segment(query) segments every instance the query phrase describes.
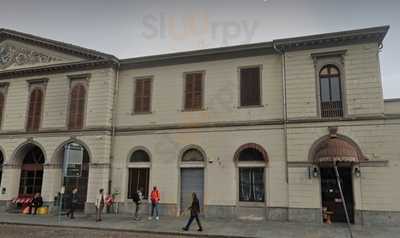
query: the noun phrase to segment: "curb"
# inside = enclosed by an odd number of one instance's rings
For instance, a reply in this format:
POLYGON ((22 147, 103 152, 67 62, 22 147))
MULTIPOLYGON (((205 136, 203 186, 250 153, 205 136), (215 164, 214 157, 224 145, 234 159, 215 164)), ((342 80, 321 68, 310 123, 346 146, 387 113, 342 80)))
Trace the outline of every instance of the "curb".
POLYGON ((134 233, 140 233, 160 235, 172 235, 180 237, 184 236, 193 237, 199 237, 222 238, 249 238, 249 236, 244 236, 236 235, 238 236, 226 235, 217 235, 200 233, 180 232, 155 231, 143 230, 121 229, 112 228, 96 227, 77 226, 73 225, 54 225, 42 224, 23 222, 8 222, 0 221, 0 225, 13 225, 20 226, 27 225, 36 227, 63 228, 72 229, 89 230, 121 232, 134 233))

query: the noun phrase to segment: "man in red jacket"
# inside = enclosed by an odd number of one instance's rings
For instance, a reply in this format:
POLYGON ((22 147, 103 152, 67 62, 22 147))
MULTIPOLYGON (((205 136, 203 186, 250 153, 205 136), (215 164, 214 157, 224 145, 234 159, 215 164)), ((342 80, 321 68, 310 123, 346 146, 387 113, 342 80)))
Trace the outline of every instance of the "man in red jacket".
POLYGON ((154 209, 156 212, 156 220, 159 220, 159 208, 160 196, 160 192, 156 186, 154 186, 150 196, 151 202, 151 216, 149 216, 149 220, 151 220, 154 214, 154 209))

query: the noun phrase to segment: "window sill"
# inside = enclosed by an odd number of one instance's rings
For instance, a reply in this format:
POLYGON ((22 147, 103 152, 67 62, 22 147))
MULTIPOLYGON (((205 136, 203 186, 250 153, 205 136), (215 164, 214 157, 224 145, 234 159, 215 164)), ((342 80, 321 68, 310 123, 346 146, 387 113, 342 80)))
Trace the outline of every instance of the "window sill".
POLYGON ((182 109, 181 112, 198 112, 204 111, 208 110, 204 108, 200 108, 198 109, 182 109))
POLYGON ((147 112, 132 112, 131 115, 146 115, 153 114, 153 112, 151 111, 147 112))
POLYGON ((239 201, 238 204, 241 207, 264 207, 266 206, 265 202, 258 202, 248 201, 250 202, 243 201, 239 201))
POLYGON ((261 108, 265 106, 263 105, 250 105, 248 106, 239 106, 236 108, 241 109, 246 109, 257 108, 261 108))

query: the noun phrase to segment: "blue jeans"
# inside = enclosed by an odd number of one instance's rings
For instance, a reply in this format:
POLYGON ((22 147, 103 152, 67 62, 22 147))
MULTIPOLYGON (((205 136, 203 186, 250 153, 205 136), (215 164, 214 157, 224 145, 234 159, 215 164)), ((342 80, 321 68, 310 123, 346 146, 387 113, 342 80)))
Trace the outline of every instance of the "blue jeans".
POLYGON ((159 203, 152 203, 151 210, 151 217, 153 217, 154 211, 154 210, 156 211, 156 215, 158 218, 159 214, 159 203))

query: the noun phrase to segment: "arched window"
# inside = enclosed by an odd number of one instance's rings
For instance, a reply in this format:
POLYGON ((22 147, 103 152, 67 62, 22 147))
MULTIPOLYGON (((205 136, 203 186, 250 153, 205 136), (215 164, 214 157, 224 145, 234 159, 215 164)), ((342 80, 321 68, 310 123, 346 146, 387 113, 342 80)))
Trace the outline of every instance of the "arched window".
POLYGON ((182 157, 182 162, 200 162, 204 161, 204 158, 202 154, 199 150, 195 149, 190 149, 186 151, 185 151, 182 157))
POLYGON ((239 202, 265 202, 265 167, 267 159, 267 155, 265 151, 261 146, 254 144, 247 144, 240 147, 238 151, 236 152, 235 157, 239 172, 239 202))
POLYGON ((128 168, 129 173, 128 184, 128 199, 131 199, 136 192, 140 190, 144 198, 148 199, 149 187, 150 161, 150 157, 148 153, 141 149, 139 149, 134 151, 131 155, 129 159, 128 168))
POLYGON ((36 131, 39 129, 40 125, 42 112, 43 96, 43 90, 39 88, 36 88, 31 91, 30 96, 29 106, 27 122, 27 127, 26 127, 28 131, 36 131))
POLYGON ((251 161, 256 162, 264 162, 264 158, 262 153, 259 151, 253 148, 246 148, 241 151, 238 160, 239 158, 239 162, 247 162, 251 161))
POLYGON ((85 86, 80 83, 77 83, 71 90, 70 97, 69 118, 68 128, 71 129, 82 129, 83 127, 84 117, 86 98, 86 90, 85 86))
POLYGON ((1 92, 0 93, 0 126, 2 125, 3 111, 4 110, 5 98, 4 94, 1 92))
POLYGON ((136 150, 131 156, 129 161, 132 163, 139 162, 150 162, 150 158, 148 154, 148 153, 143 150, 136 150))
POLYGON ((321 117, 343 117, 343 109, 341 89, 341 78, 339 69, 333 65, 326 65, 320 70, 319 77, 320 91, 321 113, 321 117))

